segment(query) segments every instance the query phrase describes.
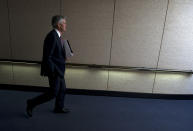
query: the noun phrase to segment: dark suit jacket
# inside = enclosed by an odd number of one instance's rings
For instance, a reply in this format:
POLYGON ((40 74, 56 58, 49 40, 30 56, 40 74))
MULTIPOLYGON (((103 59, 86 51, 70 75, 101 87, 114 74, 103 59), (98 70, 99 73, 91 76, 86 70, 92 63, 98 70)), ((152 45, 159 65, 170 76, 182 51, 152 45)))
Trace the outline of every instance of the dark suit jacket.
POLYGON ((43 50, 43 54, 41 66, 41 71, 40 75, 43 76, 55 75, 59 75, 60 77, 64 78, 65 66, 66 60, 66 56, 65 49, 62 48, 61 41, 56 31, 54 29, 48 33, 44 41, 43 50))

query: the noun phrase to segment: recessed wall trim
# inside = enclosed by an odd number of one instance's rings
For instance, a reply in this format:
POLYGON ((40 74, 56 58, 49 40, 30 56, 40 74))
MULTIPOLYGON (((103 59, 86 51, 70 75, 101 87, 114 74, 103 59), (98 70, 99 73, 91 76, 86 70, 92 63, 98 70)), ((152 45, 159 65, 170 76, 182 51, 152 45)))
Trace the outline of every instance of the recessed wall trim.
MULTIPOLYGON (((191 70, 185 70, 169 69, 154 68, 142 67, 132 67, 120 66, 116 66, 102 65, 92 64, 88 64, 72 63, 66 63, 66 67, 75 68, 95 68, 111 70, 117 70, 134 71, 145 71, 156 72, 160 72, 177 73, 184 73, 193 74, 193 71, 191 70)), ((34 61, 22 60, 18 60, 4 59, 0 59, 0 63, 7 62, 5 63, 9 63, 9 62, 13 64, 15 63, 32 64, 41 64, 41 61, 34 61)))

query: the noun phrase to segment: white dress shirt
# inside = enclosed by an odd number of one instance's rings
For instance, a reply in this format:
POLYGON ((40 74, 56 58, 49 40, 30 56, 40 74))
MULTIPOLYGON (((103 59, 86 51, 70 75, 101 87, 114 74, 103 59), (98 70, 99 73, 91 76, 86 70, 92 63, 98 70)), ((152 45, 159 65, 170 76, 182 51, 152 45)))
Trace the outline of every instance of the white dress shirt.
MULTIPOLYGON (((61 34, 58 29, 55 28, 55 30, 57 33, 60 39, 61 35, 61 34)), ((63 48, 63 44, 62 42, 62 46, 63 48)))
POLYGON ((61 35, 58 29, 55 29, 55 30, 57 33, 59 37, 59 39, 61 35))

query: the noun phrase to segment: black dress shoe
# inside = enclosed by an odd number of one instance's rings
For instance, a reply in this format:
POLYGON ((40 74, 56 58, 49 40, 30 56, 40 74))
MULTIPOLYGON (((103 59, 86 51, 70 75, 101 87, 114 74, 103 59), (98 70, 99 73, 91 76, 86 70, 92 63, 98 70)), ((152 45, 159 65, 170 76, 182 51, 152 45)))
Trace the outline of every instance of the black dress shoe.
POLYGON ((64 109, 54 109, 54 113, 69 113, 71 111, 67 108, 62 108, 64 109))
POLYGON ((26 112, 29 117, 32 117, 32 112, 33 108, 30 100, 27 100, 27 105, 26 112))

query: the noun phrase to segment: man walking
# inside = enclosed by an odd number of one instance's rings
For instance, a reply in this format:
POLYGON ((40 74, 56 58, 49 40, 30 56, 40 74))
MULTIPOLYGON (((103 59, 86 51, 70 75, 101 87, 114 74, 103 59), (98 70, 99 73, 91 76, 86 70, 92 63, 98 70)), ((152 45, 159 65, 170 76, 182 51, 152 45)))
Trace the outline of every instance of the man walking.
POLYGON ((64 47, 63 42, 61 42, 61 36, 66 30, 66 18, 62 16, 58 15, 52 17, 52 24, 53 30, 48 33, 44 41, 43 52, 43 54, 41 66, 41 76, 47 76, 49 81, 49 85, 50 87, 48 91, 32 99, 28 99, 27 101, 27 105, 26 112, 29 117, 32 117, 32 112, 34 108, 38 105, 46 102, 56 97, 54 111, 56 113, 67 113, 71 111, 69 109, 64 107, 64 102, 66 91, 66 87, 64 75, 65 72, 66 54, 64 47))

